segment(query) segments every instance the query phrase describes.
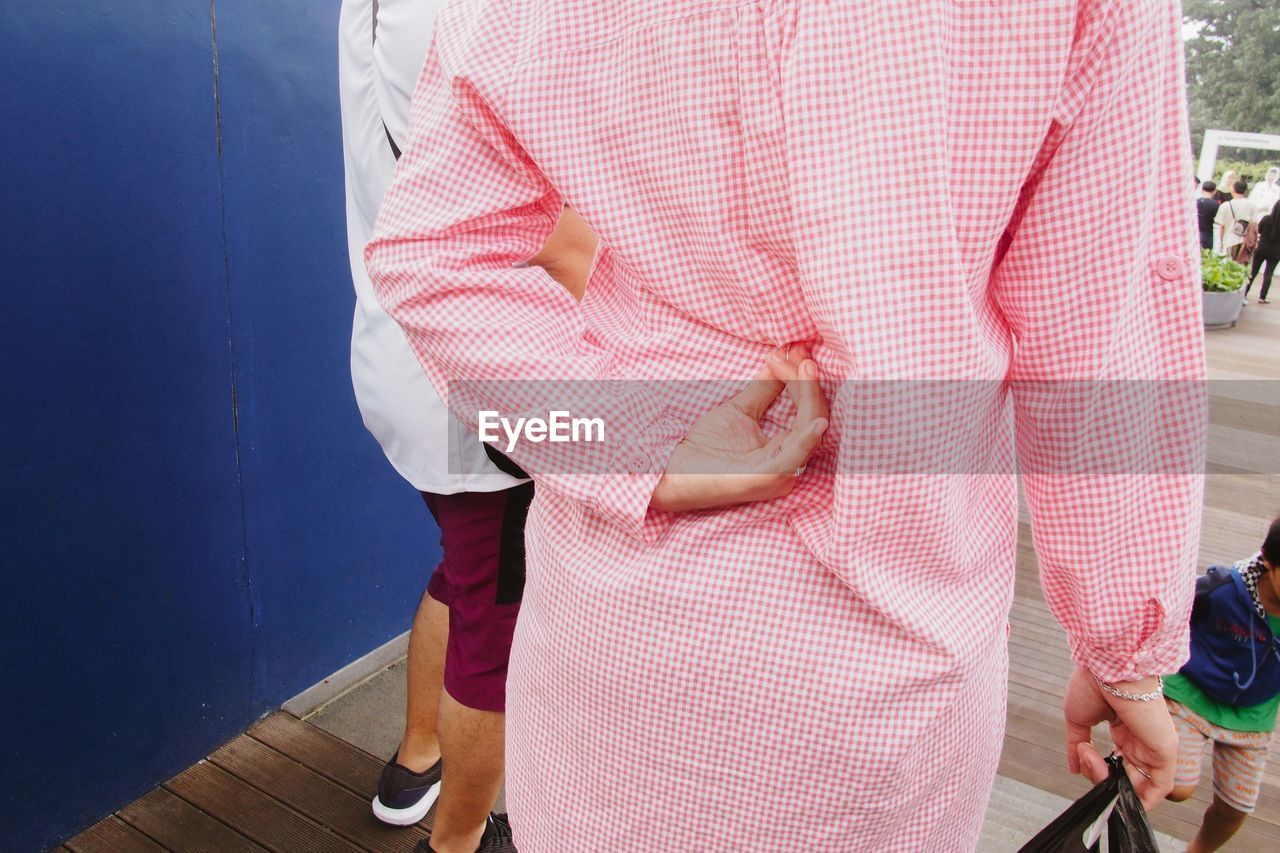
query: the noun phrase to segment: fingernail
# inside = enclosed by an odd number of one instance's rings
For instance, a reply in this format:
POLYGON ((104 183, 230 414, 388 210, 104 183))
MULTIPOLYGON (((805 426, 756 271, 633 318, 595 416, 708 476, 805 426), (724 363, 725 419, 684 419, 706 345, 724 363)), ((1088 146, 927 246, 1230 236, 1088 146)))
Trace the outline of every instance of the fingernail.
POLYGON ((815 420, 811 428, 815 435, 822 435, 828 428, 829 424, 828 420, 824 418, 815 420))
POLYGON ((811 379, 816 377, 818 372, 816 363, 811 361, 807 361, 802 364, 801 369, 804 376, 811 379))

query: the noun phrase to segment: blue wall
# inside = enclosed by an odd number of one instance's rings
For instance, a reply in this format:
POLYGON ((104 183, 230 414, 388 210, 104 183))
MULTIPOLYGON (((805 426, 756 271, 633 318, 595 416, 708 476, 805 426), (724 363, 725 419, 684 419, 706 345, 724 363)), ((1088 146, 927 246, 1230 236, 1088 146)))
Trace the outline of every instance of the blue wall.
POLYGON ((435 531, 414 492, 394 474, 362 427, 350 391, 347 357, 353 298, 346 258, 336 68, 337 0, 48 1, 0 4, 0 271, 6 298, 0 318, 4 415, 0 435, 0 665, 3 675, 0 715, 0 849, 29 850, 54 844, 190 764, 279 703, 407 627, 426 574, 436 559, 435 531))

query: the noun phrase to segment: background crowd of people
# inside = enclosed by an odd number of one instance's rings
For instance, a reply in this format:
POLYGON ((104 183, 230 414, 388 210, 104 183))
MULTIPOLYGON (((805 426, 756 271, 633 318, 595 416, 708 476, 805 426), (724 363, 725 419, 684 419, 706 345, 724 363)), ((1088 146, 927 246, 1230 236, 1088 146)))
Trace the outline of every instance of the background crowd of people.
POLYGON ((1270 167, 1263 181, 1251 187, 1233 171, 1224 172, 1219 182, 1208 180, 1200 184, 1201 197, 1196 201, 1201 245, 1250 268, 1249 274, 1241 296, 1247 305, 1249 291, 1261 270, 1263 275, 1258 303, 1266 304, 1275 268, 1280 256, 1280 167, 1270 167))

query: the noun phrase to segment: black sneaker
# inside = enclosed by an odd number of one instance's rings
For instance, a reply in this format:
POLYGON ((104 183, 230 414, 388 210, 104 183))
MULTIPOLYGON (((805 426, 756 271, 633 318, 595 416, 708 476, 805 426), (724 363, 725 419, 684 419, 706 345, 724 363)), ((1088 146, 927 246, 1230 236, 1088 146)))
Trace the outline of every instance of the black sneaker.
MULTIPOLYGON (((512 832, 507 814, 491 814, 478 847, 475 853, 518 853, 513 841, 512 832)), ((435 853, 426 840, 421 840, 414 849, 414 853, 435 853)))
POLYGON ((399 764, 397 751, 384 767, 379 781, 377 794, 372 802, 372 809, 376 818, 385 823, 400 826, 411 825, 423 820, 439 797, 442 765, 439 760, 424 772, 418 774, 399 764))

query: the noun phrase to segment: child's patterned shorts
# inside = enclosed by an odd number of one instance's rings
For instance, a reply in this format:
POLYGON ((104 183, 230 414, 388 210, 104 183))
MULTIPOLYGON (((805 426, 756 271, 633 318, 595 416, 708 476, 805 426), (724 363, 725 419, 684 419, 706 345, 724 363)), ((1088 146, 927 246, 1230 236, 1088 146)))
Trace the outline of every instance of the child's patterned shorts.
POLYGON ((1175 786, 1196 786, 1201 774, 1203 753, 1206 742, 1213 741, 1213 792, 1230 807, 1247 814, 1253 811, 1259 795, 1260 785, 1269 753, 1271 732, 1241 732, 1223 728, 1213 724, 1186 706, 1171 699, 1166 700, 1178 734, 1179 742, 1175 786))

